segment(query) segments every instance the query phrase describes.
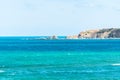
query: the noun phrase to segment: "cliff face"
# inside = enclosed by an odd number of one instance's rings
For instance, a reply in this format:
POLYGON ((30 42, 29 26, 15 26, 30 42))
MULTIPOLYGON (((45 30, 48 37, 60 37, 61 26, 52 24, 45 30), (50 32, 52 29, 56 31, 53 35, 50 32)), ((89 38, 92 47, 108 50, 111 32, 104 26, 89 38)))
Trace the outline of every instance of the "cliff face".
POLYGON ((89 30, 84 32, 80 32, 80 34, 78 34, 78 38, 120 38, 120 29, 118 28, 112 28, 108 29, 104 29, 94 30, 89 30))

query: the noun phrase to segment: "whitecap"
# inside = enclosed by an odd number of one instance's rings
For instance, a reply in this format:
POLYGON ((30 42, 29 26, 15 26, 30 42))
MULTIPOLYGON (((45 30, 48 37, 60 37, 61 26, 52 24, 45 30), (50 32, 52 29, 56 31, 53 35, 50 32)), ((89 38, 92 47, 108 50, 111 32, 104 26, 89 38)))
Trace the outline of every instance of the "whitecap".
POLYGON ((111 70, 84 70, 80 71, 76 70, 71 70, 73 71, 52 71, 55 73, 98 73, 105 72, 109 72, 111 70))
POLYGON ((6 72, 4 70, 0 70, 0 73, 6 72))
POLYGON ((120 63, 114 63, 116 64, 112 64, 112 66, 120 66, 120 63))

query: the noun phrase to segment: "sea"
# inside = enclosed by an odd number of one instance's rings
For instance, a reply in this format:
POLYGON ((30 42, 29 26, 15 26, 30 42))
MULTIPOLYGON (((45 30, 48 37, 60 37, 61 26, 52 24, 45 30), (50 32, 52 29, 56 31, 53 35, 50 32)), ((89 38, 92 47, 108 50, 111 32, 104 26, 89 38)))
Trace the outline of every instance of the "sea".
POLYGON ((65 39, 51 40, 45 40, 39 39, 39 35, 38 37, 0 37, 0 80, 120 80, 120 39, 79 39, 73 40, 75 39, 69 40, 65 39))

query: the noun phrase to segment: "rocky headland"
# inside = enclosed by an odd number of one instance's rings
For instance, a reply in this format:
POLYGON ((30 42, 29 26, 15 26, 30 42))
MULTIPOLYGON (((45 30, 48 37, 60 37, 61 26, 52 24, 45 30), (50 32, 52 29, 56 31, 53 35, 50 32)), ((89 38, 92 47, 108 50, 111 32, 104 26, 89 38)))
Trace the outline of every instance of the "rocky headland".
POLYGON ((98 39, 96 38, 101 39, 114 38, 120 38, 120 28, 109 28, 107 29, 103 29, 93 30, 89 30, 81 32, 77 35, 69 36, 67 36, 67 39, 98 39))
POLYGON ((40 38, 38 38, 36 39, 43 40, 51 40, 64 39, 120 39, 120 28, 108 28, 104 29, 100 29, 94 30, 89 30, 83 31, 78 34, 74 35, 65 36, 62 38, 59 37, 61 36, 52 35, 54 36, 48 36, 40 38))

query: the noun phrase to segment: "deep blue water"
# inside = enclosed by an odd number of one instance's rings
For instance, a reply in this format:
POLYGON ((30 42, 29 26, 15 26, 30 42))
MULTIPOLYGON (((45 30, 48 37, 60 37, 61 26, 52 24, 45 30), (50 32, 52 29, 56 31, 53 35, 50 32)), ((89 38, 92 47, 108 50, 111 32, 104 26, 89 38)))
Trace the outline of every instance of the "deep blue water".
POLYGON ((0 37, 0 80, 120 80, 120 39, 111 39, 113 40, 107 39, 103 39, 105 40, 99 39, 94 39, 74 40, 43 40, 35 39, 39 37, 0 37))

